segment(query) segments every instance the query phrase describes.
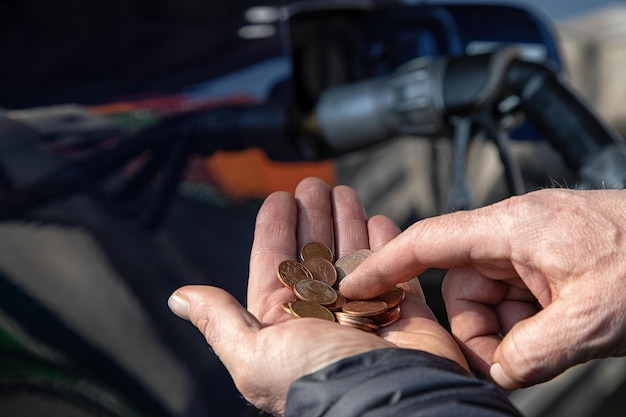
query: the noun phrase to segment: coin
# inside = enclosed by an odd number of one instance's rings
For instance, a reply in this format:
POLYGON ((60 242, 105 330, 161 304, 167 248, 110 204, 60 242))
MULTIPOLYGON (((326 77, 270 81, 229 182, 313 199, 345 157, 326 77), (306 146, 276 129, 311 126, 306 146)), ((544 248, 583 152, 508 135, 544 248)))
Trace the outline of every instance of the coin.
POLYGON ((351 301, 345 304, 342 308, 342 312, 352 315, 361 317, 366 316, 372 316, 383 313, 388 310, 388 305, 384 301, 370 300, 358 300, 354 301, 351 301))
POLYGON ((369 251, 362 250, 344 256, 339 259, 335 262, 335 266, 337 270, 337 281, 336 285, 340 284, 339 283, 344 277, 355 270, 372 252, 368 250, 369 251))
POLYGON ((283 285, 289 288, 294 288, 295 283, 300 280, 313 278, 311 272, 303 265, 293 260, 285 260, 279 264, 277 270, 277 274, 279 279, 283 285))
POLYGON ((401 310, 399 304, 385 312, 375 316, 369 317, 374 323, 381 327, 384 327, 392 324, 399 320, 401 316, 401 310))
POLYGON ((332 264, 333 255, 331 250, 321 243, 311 242, 303 246, 299 255, 303 263, 292 260, 282 261, 277 268, 277 275, 282 284, 292 290, 298 300, 280 305, 282 310, 296 317, 313 317, 338 322, 342 325, 352 327, 363 331, 372 332, 396 322, 401 317, 400 304, 406 296, 403 288, 397 287, 375 298, 367 300, 347 300, 333 288, 333 282, 336 284, 355 269, 373 252, 367 249, 358 250, 341 258, 332 264))
POLYGON ((366 324, 370 325, 374 325, 374 321, 370 318, 366 317, 361 317, 352 315, 348 313, 340 312, 336 312, 335 315, 338 319, 349 321, 356 323, 366 324))
POLYGON ((337 311, 341 311, 341 310, 343 306, 347 301, 345 297, 339 293, 337 293, 337 300, 332 304, 324 306, 331 311, 335 312, 337 311))
POLYGON ((314 302, 323 305, 329 305, 334 303, 337 299, 337 292, 331 287, 323 282, 310 279, 306 279, 295 282, 294 292, 299 299, 301 300, 314 302))
POLYGON ((343 325, 344 326, 355 328, 363 331, 370 332, 374 332, 378 329, 377 328, 373 328, 356 323, 354 323, 346 321, 339 321, 338 319, 339 324, 343 325))
POLYGON ((331 321, 335 321, 335 317, 334 314, 324 307, 314 302, 299 300, 290 303, 290 308, 293 315, 300 318, 308 317, 311 318, 317 318, 331 321))
POLYGON ((379 296, 375 297, 376 301, 377 300, 383 301, 387 303, 389 309, 390 309, 400 304, 404 300, 405 296, 405 291, 400 287, 395 287, 395 288, 379 296))
POLYGON ((303 262, 309 259, 318 258, 322 258, 332 263, 334 259, 331 249, 327 246, 321 243, 317 242, 309 242, 302 247, 300 253, 300 258, 303 262))
POLYGON ((349 314, 337 312, 335 314, 337 320, 340 324, 347 325, 358 328, 362 330, 369 331, 374 331, 379 329, 379 326, 373 322, 373 320, 363 317, 359 317, 353 316, 349 314))
POLYGON ((337 279, 337 272, 334 266, 331 262, 324 258, 317 257, 304 260, 303 265, 312 273, 313 279, 324 282, 330 286, 334 285, 337 279))
POLYGON ((280 308, 285 312, 291 315, 293 315, 293 314, 290 307, 291 302, 289 303, 284 303, 280 305, 280 308))

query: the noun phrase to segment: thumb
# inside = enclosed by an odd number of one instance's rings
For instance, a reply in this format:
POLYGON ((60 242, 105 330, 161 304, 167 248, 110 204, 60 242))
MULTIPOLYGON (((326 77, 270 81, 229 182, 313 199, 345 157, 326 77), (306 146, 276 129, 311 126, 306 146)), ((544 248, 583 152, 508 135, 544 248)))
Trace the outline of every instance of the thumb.
POLYGON ((504 337, 493 355, 490 371, 491 379, 501 387, 509 390, 544 382, 553 378, 568 368, 583 361, 584 353, 584 347, 588 341, 586 337, 585 325, 571 310, 562 303, 553 303, 532 317, 518 322, 511 329, 504 337))
POLYGON ((257 319, 244 308, 233 296, 221 289, 208 286, 185 286, 175 291, 168 300, 169 308, 178 316, 191 322, 205 337, 208 343, 231 373, 235 369, 234 365, 244 357, 248 357, 250 353, 245 350, 252 347, 252 340, 261 326, 257 319))

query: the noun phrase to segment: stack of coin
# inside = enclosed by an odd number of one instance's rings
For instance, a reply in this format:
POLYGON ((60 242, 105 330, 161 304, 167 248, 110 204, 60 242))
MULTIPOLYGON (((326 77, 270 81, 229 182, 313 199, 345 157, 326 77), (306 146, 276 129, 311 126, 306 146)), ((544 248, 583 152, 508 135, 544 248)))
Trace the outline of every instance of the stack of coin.
POLYGON ((303 246, 300 252, 300 261, 288 260, 281 262, 277 271, 278 278, 284 286, 292 289, 297 299, 281 306, 284 311, 296 317, 312 317, 338 322, 343 325, 371 332, 395 322, 401 317, 400 304, 405 296, 404 290, 398 287, 374 299, 364 300, 347 300, 336 290, 340 281, 372 253, 368 250, 360 250, 339 259, 333 264, 334 257, 331 250, 326 245, 316 242, 310 242, 303 246))

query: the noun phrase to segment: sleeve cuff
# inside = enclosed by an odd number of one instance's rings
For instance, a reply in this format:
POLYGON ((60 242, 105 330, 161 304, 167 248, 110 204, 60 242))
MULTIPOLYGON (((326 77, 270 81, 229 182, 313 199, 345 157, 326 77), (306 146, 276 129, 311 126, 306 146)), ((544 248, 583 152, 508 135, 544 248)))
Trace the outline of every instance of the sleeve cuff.
POLYGON ((520 416, 518 412, 499 389, 486 381, 479 380, 469 375, 465 369, 453 361, 422 351, 392 348, 372 351, 341 360, 315 373, 304 376, 293 383, 288 394, 285 417, 297 417, 416 416, 520 416))

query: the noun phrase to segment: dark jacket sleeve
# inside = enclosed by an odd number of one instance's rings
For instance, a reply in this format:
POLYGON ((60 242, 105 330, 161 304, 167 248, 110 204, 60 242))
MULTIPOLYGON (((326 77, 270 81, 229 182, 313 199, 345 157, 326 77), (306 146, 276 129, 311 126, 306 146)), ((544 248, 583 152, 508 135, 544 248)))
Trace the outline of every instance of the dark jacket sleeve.
POLYGON ((312 374, 304 376, 293 383, 288 394, 285 417, 419 417, 424 416, 494 417, 517 416, 521 415, 512 405, 502 391, 489 382, 477 379, 467 373, 462 367, 451 361, 422 351, 402 349, 381 349, 344 359, 312 374))

